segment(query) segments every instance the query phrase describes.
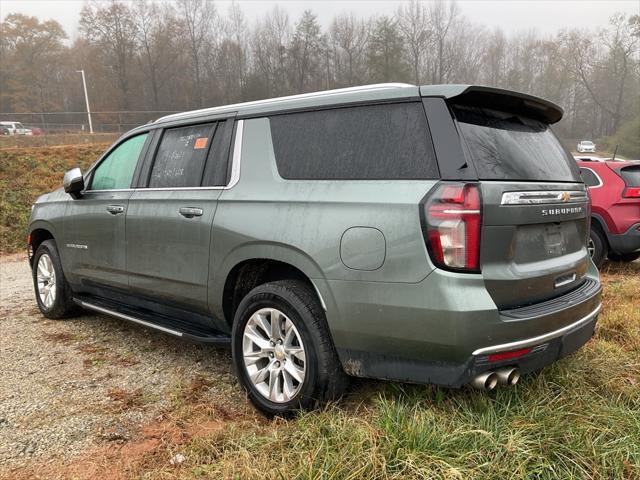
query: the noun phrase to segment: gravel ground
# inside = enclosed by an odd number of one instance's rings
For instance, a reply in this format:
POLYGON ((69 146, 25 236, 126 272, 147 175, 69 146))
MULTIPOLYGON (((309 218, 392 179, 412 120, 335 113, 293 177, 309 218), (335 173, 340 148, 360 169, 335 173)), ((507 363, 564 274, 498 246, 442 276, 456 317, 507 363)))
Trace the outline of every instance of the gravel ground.
POLYGON ((0 475, 35 462, 65 462, 96 446, 127 441, 139 431, 140 427, 160 414, 169 404, 172 392, 199 376, 216 381, 206 394, 214 402, 245 402, 233 378, 229 350, 187 343, 163 334, 105 316, 88 313, 73 319, 61 321, 47 320, 39 313, 35 301, 29 267, 24 254, 0 257, 0 363, 2 370, 0 377, 0 475))

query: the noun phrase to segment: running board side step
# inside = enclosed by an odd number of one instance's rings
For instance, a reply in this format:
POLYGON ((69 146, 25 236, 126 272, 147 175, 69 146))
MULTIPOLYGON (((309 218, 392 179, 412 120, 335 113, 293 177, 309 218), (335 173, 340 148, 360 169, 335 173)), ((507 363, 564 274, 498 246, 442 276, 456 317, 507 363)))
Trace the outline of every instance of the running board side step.
POLYGON ((91 298, 90 301, 83 298, 75 298, 72 300, 81 307, 134 323, 178 337, 195 342, 222 345, 230 345, 231 338, 225 334, 212 329, 208 330, 203 327, 199 327, 188 325, 180 321, 181 326, 175 325, 168 317, 151 315, 145 312, 138 315, 130 313, 131 309, 124 307, 129 312, 125 313, 116 309, 119 305, 103 302, 99 299, 91 298))

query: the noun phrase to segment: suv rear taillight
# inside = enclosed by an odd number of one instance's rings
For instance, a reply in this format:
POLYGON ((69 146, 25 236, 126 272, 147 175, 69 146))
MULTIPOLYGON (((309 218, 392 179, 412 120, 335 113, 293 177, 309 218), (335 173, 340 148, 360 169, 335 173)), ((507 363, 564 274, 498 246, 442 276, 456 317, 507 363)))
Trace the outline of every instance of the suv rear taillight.
POLYGON ((640 198, 640 187, 628 187, 624 189, 622 196, 625 198, 640 198))
POLYGON ((479 185, 472 183, 443 183, 436 186, 423 205, 424 225, 427 246, 433 261, 439 267, 449 270, 469 272, 480 272, 481 204, 479 185))

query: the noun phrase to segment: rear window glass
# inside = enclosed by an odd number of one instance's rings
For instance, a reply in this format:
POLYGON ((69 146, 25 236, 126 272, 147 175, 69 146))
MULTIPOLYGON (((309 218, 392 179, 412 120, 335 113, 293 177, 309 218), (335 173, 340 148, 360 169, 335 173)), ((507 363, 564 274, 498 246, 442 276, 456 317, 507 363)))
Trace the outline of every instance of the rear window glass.
POLYGON ((466 142, 472 159, 480 179, 495 180, 555 181, 581 181, 576 163, 561 145, 548 125, 542 122, 515 114, 466 105, 453 107, 460 131, 466 142))
POLYGON ((270 118, 270 123, 278 172, 283 178, 293 179, 369 180, 374 179, 429 179, 438 178, 438 171, 423 108, 420 103, 402 103, 343 108, 319 111, 278 115, 270 118))
POLYGON ((215 128, 215 124, 208 124, 169 129, 165 131, 158 148, 152 170, 149 184, 149 188, 172 188, 200 186, 202 179, 205 163, 215 128))
POLYGON ((640 187, 640 165, 635 165, 633 166, 624 167, 619 170, 620 174, 624 181, 627 186, 632 187, 640 187))

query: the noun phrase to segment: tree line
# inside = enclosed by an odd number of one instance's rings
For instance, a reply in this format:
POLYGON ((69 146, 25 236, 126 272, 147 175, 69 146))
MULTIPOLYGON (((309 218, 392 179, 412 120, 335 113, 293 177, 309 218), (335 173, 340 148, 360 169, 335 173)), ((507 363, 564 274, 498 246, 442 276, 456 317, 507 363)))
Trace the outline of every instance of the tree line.
POLYGON ((640 15, 612 14, 608 26, 597 30, 575 28, 544 35, 532 30, 507 35, 501 28, 490 29, 468 19, 456 1, 407 2, 399 5, 394 15, 377 15, 362 19, 350 13, 336 15, 325 28, 310 9, 297 18, 293 18, 279 5, 250 24, 238 2, 223 11, 213 0, 177 0, 169 2, 90 0, 80 13, 78 38, 71 43, 59 22, 10 13, 0 25, 0 112, 84 111, 84 99, 78 69, 86 72, 93 111, 135 110, 176 111, 277 96, 379 82, 407 82, 415 84, 475 83, 523 91, 552 100, 565 108, 565 117, 556 130, 565 138, 601 138, 625 128, 640 136, 640 15))

